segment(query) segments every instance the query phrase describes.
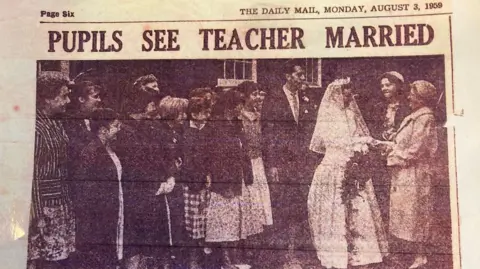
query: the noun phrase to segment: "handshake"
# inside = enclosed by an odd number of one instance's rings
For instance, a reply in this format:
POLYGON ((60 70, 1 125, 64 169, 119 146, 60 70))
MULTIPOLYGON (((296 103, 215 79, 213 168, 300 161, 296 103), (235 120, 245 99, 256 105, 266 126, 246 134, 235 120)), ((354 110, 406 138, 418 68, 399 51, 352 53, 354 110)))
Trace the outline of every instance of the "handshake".
POLYGON ((390 141, 385 141, 377 140, 369 136, 365 136, 367 137, 355 137, 353 140, 353 147, 354 151, 362 152, 363 153, 367 153, 369 149, 369 146, 374 146, 372 147, 378 148, 385 152, 388 152, 392 150, 394 143, 390 141))

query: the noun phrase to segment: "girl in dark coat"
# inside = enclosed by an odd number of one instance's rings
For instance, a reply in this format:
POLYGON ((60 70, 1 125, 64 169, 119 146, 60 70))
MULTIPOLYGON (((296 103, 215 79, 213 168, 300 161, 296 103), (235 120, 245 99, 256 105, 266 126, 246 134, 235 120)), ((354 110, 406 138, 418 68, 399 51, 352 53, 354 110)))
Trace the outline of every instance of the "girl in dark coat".
POLYGON ((173 189, 174 183, 168 176, 167 169, 162 157, 163 151, 163 145, 158 137, 159 129, 162 128, 160 122, 156 120, 158 99, 143 94, 139 91, 136 106, 131 106, 125 121, 124 131, 117 141, 118 154, 123 158, 125 163, 124 167, 125 175, 124 185, 125 193, 125 239, 127 263, 134 268, 140 264, 165 264, 169 262, 166 257, 172 241, 170 228, 169 210, 167 202, 162 194, 168 193, 173 189))
MULTIPOLYGON (((169 229, 171 241, 168 243, 173 246, 183 247, 187 239, 186 230, 185 232, 183 185, 180 178, 184 159, 182 150, 183 140, 183 124, 187 117, 188 100, 186 99, 167 96, 161 100, 158 106, 158 110, 160 121, 160 127, 156 135, 159 143, 162 147, 161 157, 164 163, 167 181, 163 188, 159 190, 169 208, 169 218, 170 222, 169 229)), ((179 261, 183 261, 184 249, 178 248, 173 248, 171 254, 179 261)))
POLYGON ((213 151, 211 195, 207 212, 207 221, 206 242, 219 244, 222 251, 222 268, 234 268, 230 251, 238 241, 245 239, 249 236, 263 232, 263 223, 261 219, 262 208, 255 205, 251 190, 246 187, 253 183, 253 174, 250 160, 245 149, 246 141, 242 131, 242 122, 238 119, 243 103, 242 95, 235 90, 231 90, 223 95, 216 106, 217 115, 214 119, 214 123, 216 132, 212 139, 215 143, 213 151), (253 212, 256 207, 258 212, 253 212))
POLYGON ((122 163, 110 145, 115 138, 117 133, 121 129, 117 114, 109 109, 100 109, 93 112, 91 116, 90 125, 94 137, 81 152, 79 162, 72 185, 77 225, 76 230, 76 243, 84 268, 115 268, 123 258, 124 220, 123 173, 122 163))
POLYGON ((180 175, 180 180, 183 185, 184 194, 185 227, 191 246, 189 264, 189 269, 196 269, 200 268, 200 247, 204 245, 205 234, 206 230, 206 209, 210 194, 208 189, 211 173, 211 141, 214 130, 208 121, 211 113, 211 103, 201 97, 193 97, 189 99, 188 112, 190 120, 186 125, 184 129, 184 137, 182 149, 183 155, 183 160, 180 175))

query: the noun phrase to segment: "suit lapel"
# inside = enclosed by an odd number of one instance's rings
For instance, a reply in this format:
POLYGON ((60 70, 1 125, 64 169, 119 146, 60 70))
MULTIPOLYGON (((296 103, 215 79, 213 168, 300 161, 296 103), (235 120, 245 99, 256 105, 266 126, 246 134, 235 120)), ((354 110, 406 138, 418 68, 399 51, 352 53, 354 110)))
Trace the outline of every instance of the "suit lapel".
POLYGON ((305 96, 307 99, 308 97, 303 91, 299 91, 298 98, 299 96, 299 122, 301 122, 303 118, 304 120, 306 116, 305 111, 308 111, 310 107, 308 106, 309 104, 304 100, 305 96))
MULTIPOLYGON (((281 113, 282 117, 280 117, 284 120, 289 121, 295 121, 295 119, 289 102, 285 93, 282 88, 278 95, 276 99, 279 101, 278 104, 279 113, 281 113)), ((277 104, 272 104, 275 105, 277 104)))

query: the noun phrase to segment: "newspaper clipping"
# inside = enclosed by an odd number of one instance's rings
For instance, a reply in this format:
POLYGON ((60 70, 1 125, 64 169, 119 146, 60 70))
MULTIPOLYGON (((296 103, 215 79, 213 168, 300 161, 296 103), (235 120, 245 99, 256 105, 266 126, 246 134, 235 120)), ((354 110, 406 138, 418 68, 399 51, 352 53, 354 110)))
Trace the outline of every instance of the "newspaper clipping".
POLYGON ((16 171, 16 177, 28 178, 17 184, 24 195, 5 200, 8 212, 2 213, 2 251, 11 253, 12 261, 4 268, 53 269, 152 269, 156 268, 201 269, 302 269, 323 268, 460 269, 454 133, 446 122, 456 113, 453 86, 451 2, 446 0, 406 1, 313 2, 303 1, 207 3, 166 2, 138 4, 88 3, 69 7, 38 6, 33 44, 36 88, 31 91, 32 109, 17 105, 13 109, 24 114, 31 131, 18 162, 27 161, 26 171, 16 171))

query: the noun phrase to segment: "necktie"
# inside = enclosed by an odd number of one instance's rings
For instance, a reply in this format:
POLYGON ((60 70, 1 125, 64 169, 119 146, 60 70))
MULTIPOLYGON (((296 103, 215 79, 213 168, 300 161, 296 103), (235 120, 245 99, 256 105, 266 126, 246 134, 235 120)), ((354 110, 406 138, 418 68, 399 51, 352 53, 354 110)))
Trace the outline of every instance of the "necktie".
POLYGON ((292 92, 291 94, 292 98, 293 112, 295 121, 298 123, 299 113, 299 104, 297 98, 296 93, 292 92))

